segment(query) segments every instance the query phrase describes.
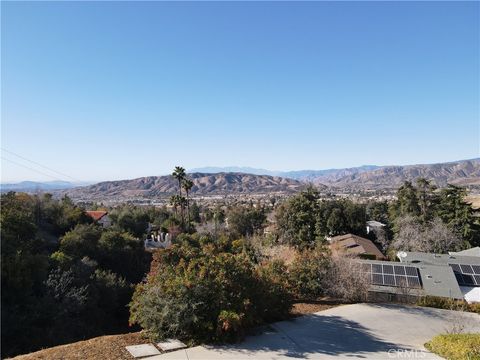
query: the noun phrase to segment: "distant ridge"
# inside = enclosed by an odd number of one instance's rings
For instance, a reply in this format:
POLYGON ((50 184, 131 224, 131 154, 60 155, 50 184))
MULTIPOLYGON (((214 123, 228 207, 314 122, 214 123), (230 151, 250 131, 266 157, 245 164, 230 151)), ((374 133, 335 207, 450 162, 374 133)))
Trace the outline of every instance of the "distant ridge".
MULTIPOLYGON (((194 183, 191 194, 195 196, 279 193, 290 193, 298 191, 305 187, 306 183, 312 183, 323 190, 328 189, 329 192, 342 191, 349 191, 381 190, 394 191, 406 180, 414 181, 421 177, 426 178, 439 187, 444 187, 448 184, 452 184, 480 189, 480 159, 472 159, 445 163, 401 166, 383 166, 367 165, 355 168, 280 172, 281 176, 246 173, 237 171, 233 172, 204 173, 198 172, 188 173, 194 183)), ((114 200, 121 201, 129 199, 151 199, 167 197, 177 191, 177 182, 170 175, 144 177, 130 180, 110 181, 101 182, 93 185, 71 188, 73 184, 65 182, 53 182, 48 186, 44 183, 26 182, 18 184, 2 184, 2 191, 25 191, 25 189, 50 191, 54 191, 59 194, 66 194, 77 200, 114 200)), ((221 170, 225 169, 261 172, 269 170, 236 167, 222 168, 209 167, 208 170, 221 170)))
POLYGON ((480 186, 480 158, 467 160, 444 163, 398 166, 385 166, 369 171, 353 174, 335 179, 331 178, 318 178, 317 182, 330 186, 339 188, 360 189, 397 189, 405 180, 413 181, 419 178, 425 178, 431 181, 439 187, 444 187, 448 184, 463 186, 480 186))
POLYGON ((439 187, 444 187, 449 183, 464 186, 480 186, 480 158, 433 164, 425 164, 398 166, 387 166, 365 165, 357 167, 340 169, 308 170, 276 172, 262 169, 227 167, 228 168, 215 167, 211 167, 207 169, 221 171, 224 169, 250 169, 258 174, 267 173, 271 175, 298 180, 304 182, 310 182, 318 185, 322 184, 331 187, 343 189, 356 189, 360 190, 375 189, 397 189, 405 180, 414 180, 420 177, 423 177, 430 180, 439 187))
POLYGON ((21 192, 48 191, 66 189, 73 188, 82 184, 75 184, 70 182, 62 181, 39 182, 31 181, 25 181, 17 183, 12 183, 0 184, 0 191, 3 192, 14 191, 21 192))
MULTIPOLYGON (((297 180, 265 175, 259 175, 240 173, 190 173, 189 176, 192 180, 194 184, 191 190, 192 196, 215 195, 272 193, 276 192, 289 193, 297 191, 304 187, 305 184, 297 180)), ((67 190, 63 192, 74 199, 90 200, 97 199, 146 199, 163 198, 177 192, 178 185, 177 180, 170 175, 165 176, 152 176, 139 178, 130 180, 108 181, 84 187, 67 190)))

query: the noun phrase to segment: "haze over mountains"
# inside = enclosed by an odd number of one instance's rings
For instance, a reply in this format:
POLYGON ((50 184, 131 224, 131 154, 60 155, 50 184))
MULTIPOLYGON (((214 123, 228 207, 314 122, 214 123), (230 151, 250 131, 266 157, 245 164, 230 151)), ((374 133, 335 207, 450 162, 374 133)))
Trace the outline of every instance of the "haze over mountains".
POLYGON ((0 187, 1 192, 13 191, 22 192, 47 191, 54 190, 67 189, 85 185, 89 183, 75 183, 64 181, 50 181, 46 182, 30 181, 23 181, 18 183, 9 183, 1 184, 0 187))
POLYGON ((341 188, 346 188, 353 187, 374 189, 387 188, 396 188, 402 184, 405 180, 413 180, 419 177, 423 177, 432 180, 436 185, 441 187, 445 186, 449 183, 461 185, 480 185, 480 158, 475 159, 433 164, 424 164, 400 166, 387 166, 365 165, 358 167, 340 169, 308 170, 277 172, 262 169, 233 167, 212 167, 193 169, 192 172, 203 172, 216 173, 232 171, 263 175, 278 176, 308 182, 341 188))
MULTIPOLYGON (((389 190, 394 191, 406 180, 414 180, 420 176, 430 180, 439 187, 445 187, 448 183, 463 186, 480 188, 480 159, 476 159, 434 164, 399 166, 383 166, 367 165, 358 167, 341 169, 309 170, 282 172, 276 172, 263 169, 232 167, 223 168, 215 167, 192 169, 189 174, 195 184, 190 193, 194 196, 238 194, 255 194, 276 192, 287 193, 298 191, 308 183, 312 183, 323 190, 338 191, 389 190)), ((145 177, 129 180, 107 181, 87 186, 71 188, 75 185, 67 182, 50 182, 46 183, 30 182, 2 185, 2 191, 23 191, 30 192, 40 190, 67 194, 73 198, 89 200, 102 199, 161 198, 177 192, 177 182, 170 175, 145 177)))

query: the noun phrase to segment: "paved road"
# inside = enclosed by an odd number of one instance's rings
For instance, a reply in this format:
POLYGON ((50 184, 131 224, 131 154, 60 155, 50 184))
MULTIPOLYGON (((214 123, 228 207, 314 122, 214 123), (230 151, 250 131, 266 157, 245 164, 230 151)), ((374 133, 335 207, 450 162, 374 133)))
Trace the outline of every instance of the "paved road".
POLYGON ((247 337, 242 343, 226 346, 200 346, 148 358, 150 360, 174 360, 259 359, 408 359, 441 359, 425 350, 423 344, 436 335, 451 330, 453 326, 463 323, 467 332, 480 332, 480 315, 428 308, 392 305, 356 304, 342 306, 301 317, 291 321, 284 321, 273 324, 260 335, 247 337))

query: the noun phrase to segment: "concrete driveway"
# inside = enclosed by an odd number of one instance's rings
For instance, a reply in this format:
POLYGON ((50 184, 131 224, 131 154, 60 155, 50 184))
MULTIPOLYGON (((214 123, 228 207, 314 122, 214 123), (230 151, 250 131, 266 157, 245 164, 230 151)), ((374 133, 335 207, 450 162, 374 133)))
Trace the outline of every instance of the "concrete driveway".
POLYGON ((480 315, 428 308, 393 305, 361 304, 341 306, 291 320, 272 324, 258 335, 247 337, 242 343, 223 346, 200 346, 147 358, 151 360, 181 359, 185 360, 246 359, 290 359, 294 358, 309 359, 439 359, 441 358, 430 353, 424 348, 423 344, 439 333, 444 333, 451 330, 453 326, 463 324, 465 332, 480 332, 480 315))

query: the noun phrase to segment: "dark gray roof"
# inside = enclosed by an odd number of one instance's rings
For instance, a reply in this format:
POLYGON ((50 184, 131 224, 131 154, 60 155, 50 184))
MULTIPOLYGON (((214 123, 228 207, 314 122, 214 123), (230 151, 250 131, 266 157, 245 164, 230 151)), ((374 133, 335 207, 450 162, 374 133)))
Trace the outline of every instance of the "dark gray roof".
POLYGON ((423 264, 418 267, 424 291, 428 295, 459 299, 463 299, 463 294, 460 288, 452 268, 450 266, 434 265, 427 265, 423 264))
MULTIPOLYGON (((421 263, 404 263, 386 261, 368 260, 358 260, 362 263, 374 264, 401 265, 411 266, 418 269, 420 278, 422 285, 422 289, 412 289, 412 291, 419 295, 426 295, 463 299, 463 294, 456 279, 452 268, 446 264, 440 264, 434 265, 423 262, 421 263)), ((374 291, 380 291, 390 293, 402 294, 403 289, 387 286, 372 285, 371 289, 374 291)))

